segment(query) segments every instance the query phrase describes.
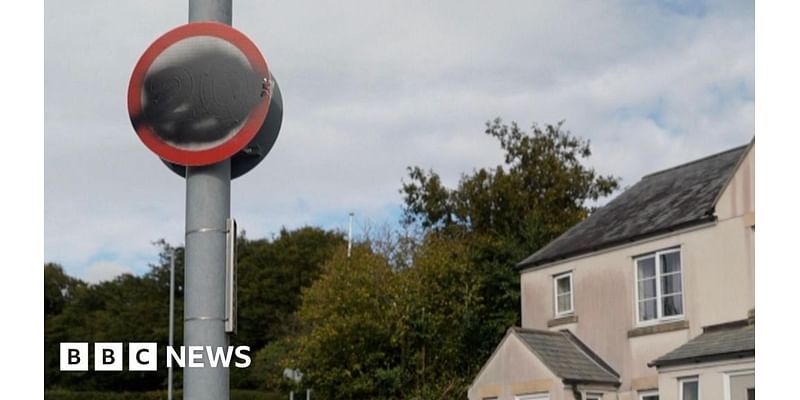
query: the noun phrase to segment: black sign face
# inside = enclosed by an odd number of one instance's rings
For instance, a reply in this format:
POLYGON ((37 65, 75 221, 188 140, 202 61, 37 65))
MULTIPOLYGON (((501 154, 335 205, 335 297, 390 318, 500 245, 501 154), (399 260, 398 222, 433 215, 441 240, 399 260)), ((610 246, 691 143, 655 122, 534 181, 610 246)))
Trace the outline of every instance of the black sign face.
POLYGON ((128 104, 131 120, 141 140, 162 159, 174 164, 185 166, 207 165, 222 161, 245 149, 254 140, 265 121, 271 104, 274 85, 265 60, 253 43, 241 33, 227 25, 210 22, 198 22, 181 26, 160 37, 147 49, 135 67, 129 87, 128 104))
MULTIPOLYGON (((242 149, 231 157, 231 179, 234 179, 248 172, 261 162, 273 147, 277 139, 282 124, 283 108, 281 91, 273 76, 273 92, 267 115, 254 139, 242 149)), ((174 172, 182 177, 186 176, 186 167, 178 164, 163 160, 166 165, 174 172)))
POLYGON ((188 149, 206 147, 230 137, 260 102, 265 78, 261 77, 240 59, 220 51, 207 51, 187 57, 174 59, 159 69, 152 68, 146 73, 142 94, 142 122, 149 124, 160 139, 175 146, 188 149))

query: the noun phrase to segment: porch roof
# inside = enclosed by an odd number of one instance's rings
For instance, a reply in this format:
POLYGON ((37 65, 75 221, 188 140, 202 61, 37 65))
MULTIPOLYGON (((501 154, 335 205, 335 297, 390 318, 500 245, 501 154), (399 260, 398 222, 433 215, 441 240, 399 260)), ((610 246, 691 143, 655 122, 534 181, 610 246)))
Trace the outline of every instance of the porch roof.
POLYGON ((706 327, 703 333, 681 346, 649 363, 649 366, 661 367, 677 365, 683 365, 710 361, 751 357, 755 356, 755 325, 745 320, 736 322, 706 327))
POLYGON ((568 330, 555 332, 543 330, 537 330, 513 327, 513 331, 542 362, 556 375, 560 377, 566 383, 594 383, 609 384, 619 386, 619 374, 615 371, 587 346, 568 330))

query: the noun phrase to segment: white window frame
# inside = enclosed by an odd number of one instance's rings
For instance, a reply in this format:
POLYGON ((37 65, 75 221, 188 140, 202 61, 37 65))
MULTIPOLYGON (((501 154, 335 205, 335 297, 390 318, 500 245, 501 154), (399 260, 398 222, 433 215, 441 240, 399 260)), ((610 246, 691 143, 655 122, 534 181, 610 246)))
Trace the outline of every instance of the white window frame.
POLYGON ((516 400, 549 400, 549 393, 539 393, 537 394, 529 394, 517 395, 513 398, 516 400))
POLYGON ((650 396, 655 396, 660 398, 660 396, 658 390, 645 390, 647 391, 642 391, 638 392, 638 399, 641 400, 645 400, 645 397, 650 396))
POLYGON ((755 375, 755 369, 744 369, 746 370, 730 371, 724 373, 724 385, 723 389, 724 393, 724 400, 730 400, 732 396, 731 395, 731 378, 733 377, 745 375, 755 375))
POLYGON ((684 400, 684 383, 691 382, 697 382, 697 388, 698 394, 697 399, 701 399, 700 392, 701 387, 699 381, 699 376, 691 376, 689 377, 684 377, 678 378, 679 400, 684 400))
POLYGON ((569 270, 568 272, 557 274, 553 276, 553 285, 554 293, 553 291, 554 307, 554 316, 557 318, 571 315, 575 313, 574 298, 574 287, 573 272, 569 270), (559 312, 558 305, 558 281, 567 277, 569 281, 570 295, 570 308, 567 310, 559 312))
POLYGON ((686 312, 686 304, 684 270, 683 254, 681 247, 675 247, 646 254, 634 257, 633 260, 635 280, 634 283, 634 306, 637 326, 644 326, 684 319, 686 312), (661 291, 661 279, 662 277, 660 256, 664 254, 675 253, 679 254, 681 285, 681 314, 667 316, 663 316, 663 311, 662 304, 664 295, 661 291), (638 261, 646 258, 654 258, 655 263, 656 299, 656 318, 645 321, 641 319, 639 308, 640 299, 639 286, 639 274, 638 261))

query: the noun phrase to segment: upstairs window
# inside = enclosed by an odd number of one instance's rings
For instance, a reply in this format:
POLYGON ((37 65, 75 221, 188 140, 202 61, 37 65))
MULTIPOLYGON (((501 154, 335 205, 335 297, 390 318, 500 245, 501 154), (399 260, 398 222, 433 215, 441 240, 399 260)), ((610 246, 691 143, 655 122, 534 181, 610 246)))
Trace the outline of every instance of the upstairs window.
POLYGON ((573 301, 573 295, 572 272, 566 273, 554 276, 554 293, 555 315, 557 317, 568 315, 574 312, 573 301))
POLYGON ((663 320, 679 318, 683 316, 682 270, 680 249, 670 249, 635 258, 637 293, 637 319, 639 323, 649 323, 663 320))

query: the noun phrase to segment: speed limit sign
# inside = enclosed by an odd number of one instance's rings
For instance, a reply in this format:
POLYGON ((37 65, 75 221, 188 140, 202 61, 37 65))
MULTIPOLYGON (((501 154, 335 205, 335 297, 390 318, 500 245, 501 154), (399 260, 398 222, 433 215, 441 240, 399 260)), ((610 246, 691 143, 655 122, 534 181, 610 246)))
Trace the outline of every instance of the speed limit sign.
POLYGON ((199 166, 213 164, 229 158, 246 147, 257 135, 267 117, 276 86, 265 59, 253 42, 242 33, 227 25, 213 22, 194 22, 176 28, 159 37, 146 49, 133 70, 128 89, 128 108, 131 121, 141 141, 153 152, 167 162, 183 166, 199 166))

